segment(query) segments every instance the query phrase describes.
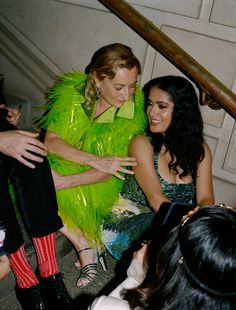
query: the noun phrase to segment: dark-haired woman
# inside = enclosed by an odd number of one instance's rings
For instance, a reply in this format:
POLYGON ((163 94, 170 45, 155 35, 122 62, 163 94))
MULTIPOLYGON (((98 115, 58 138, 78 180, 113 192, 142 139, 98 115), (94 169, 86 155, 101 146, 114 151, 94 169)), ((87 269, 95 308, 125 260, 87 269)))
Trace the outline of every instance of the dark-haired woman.
POLYGON ((160 240, 160 238, 154 238, 149 244, 147 250, 149 261, 149 269, 141 285, 137 284, 143 276, 143 269, 145 269, 145 248, 143 248, 134 255, 134 259, 131 264, 132 270, 131 274, 127 272, 128 276, 126 280, 122 283, 108 296, 102 296, 96 299, 90 307, 89 310, 104 310, 108 309, 125 310, 132 310, 136 309, 149 310, 170 310, 175 309, 190 310, 236 310, 236 209, 228 207, 210 206, 205 207, 197 207, 195 211, 160 240), (141 269, 141 273, 136 272, 141 269))
POLYGON ((134 176, 127 176, 122 194, 109 219, 104 222, 102 230, 103 241, 109 251, 116 259, 120 259, 124 251, 131 245, 132 241, 139 238, 145 230, 150 225, 154 215, 159 209, 162 204, 177 202, 185 203, 193 202, 199 205, 214 205, 214 198, 212 180, 212 159, 210 149, 203 137, 203 123, 195 90, 191 83, 185 78, 178 76, 162 76, 149 81, 143 88, 149 125, 144 135, 137 136, 132 140, 129 154, 137 159, 137 166, 133 167, 134 176))

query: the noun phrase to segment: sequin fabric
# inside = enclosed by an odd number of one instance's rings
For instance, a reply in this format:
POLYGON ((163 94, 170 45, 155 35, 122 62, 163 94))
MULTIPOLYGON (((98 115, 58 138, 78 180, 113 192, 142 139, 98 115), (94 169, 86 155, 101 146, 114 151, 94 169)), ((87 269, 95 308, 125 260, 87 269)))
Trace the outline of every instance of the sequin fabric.
MULTIPOLYGON (((102 241, 111 255, 118 260, 122 257, 123 252, 128 249, 135 240, 138 240, 145 231, 151 224, 154 214, 148 206, 145 196, 135 179, 133 175, 127 175, 125 181, 124 186, 116 206, 114 206, 113 211, 109 217, 103 223, 101 231, 102 231, 102 241)), ((193 198, 195 194, 195 187, 194 183, 182 184, 169 183, 163 178, 162 178, 158 172, 158 155, 154 154, 154 163, 157 174, 158 174, 163 192, 171 201, 182 202, 190 202, 193 198)))

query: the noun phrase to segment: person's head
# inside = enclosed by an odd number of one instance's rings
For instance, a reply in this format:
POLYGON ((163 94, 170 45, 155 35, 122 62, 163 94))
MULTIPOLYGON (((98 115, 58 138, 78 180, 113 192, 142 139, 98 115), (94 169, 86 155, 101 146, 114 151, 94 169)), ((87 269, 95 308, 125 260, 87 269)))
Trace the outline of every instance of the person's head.
POLYGON ((142 309, 157 309, 165 310, 169 309, 196 310, 202 309, 227 310, 235 309, 236 299, 236 210, 229 209, 213 206, 210 206, 201 208, 178 227, 174 228, 166 238, 161 249, 156 246, 155 239, 151 242, 149 250, 150 255, 156 252, 156 276, 148 279, 137 289, 131 292, 129 299, 132 306, 138 306, 142 309))
POLYGON ((119 43, 115 43, 103 47, 96 51, 92 57, 90 64, 86 68, 85 73, 89 74, 85 95, 90 105, 94 96, 97 95, 102 102, 112 106, 119 107, 133 95, 135 90, 138 75, 141 71, 140 63, 133 53, 130 47, 119 43))
MULTIPOLYGON (((188 122, 188 118, 193 118, 193 115, 201 120, 197 96, 193 86, 185 77, 168 75, 152 79, 144 85, 143 89, 145 96, 145 100, 149 122, 150 131, 154 133, 160 133, 165 134, 169 128, 173 128, 174 131, 179 126, 178 124, 183 121, 188 122)), ((198 126, 202 127, 201 121, 198 121, 198 126)))
POLYGON ((170 152, 172 159, 176 158, 176 162, 172 161, 169 167, 175 170, 179 164, 184 171, 183 175, 191 174, 194 178, 197 163, 204 157, 203 142, 203 123, 198 103, 197 95, 193 86, 186 78, 178 76, 167 75, 152 79, 144 85, 143 90, 145 98, 146 108, 149 121, 149 126, 147 129, 148 134, 152 137, 152 143, 157 151, 160 151, 161 146, 164 144, 166 150, 170 152))

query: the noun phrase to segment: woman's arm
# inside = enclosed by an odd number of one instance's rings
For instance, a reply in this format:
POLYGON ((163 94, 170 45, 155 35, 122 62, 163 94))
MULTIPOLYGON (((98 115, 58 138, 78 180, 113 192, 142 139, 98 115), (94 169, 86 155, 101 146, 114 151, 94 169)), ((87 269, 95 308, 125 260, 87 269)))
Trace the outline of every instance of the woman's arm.
POLYGON ((158 176, 155 169, 154 163, 154 159, 153 148, 149 141, 148 137, 141 135, 143 136, 138 136, 133 139, 131 143, 130 150, 130 155, 136 158, 137 162, 137 166, 133 167, 134 174, 137 181, 144 193, 148 201, 151 208, 156 212, 159 210, 160 206, 163 202, 171 202, 163 193, 158 176))
POLYGON ((68 175, 63 176, 56 172, 52 170, 52 174, 56 191, 69 188, 76 186, 98 183, 108 180, 111 176, 111 175, 102 172, 92 168, 92 169, 76 174, 68 175))
POLYGON ((212 157, 211 152, 209 147, 205 142, 204 144, 205 156, 203 160, 199 163, 197 170, 196 185, 196 195, 197 205, 201 206, 204 205, 211 205, 215 203, 214 196, 212 180, 212 157))
POLYGON ((47 130, 45 138, 45 145, 49 151, 56 154, 60 157, 67 160, 94 168, 104 173, 108 174, 113 175, 122 180, 125 178, 120 174, 120 172, 129 174, 133 174, 133 172, 123 167, 126 166, 133 166, 137 164, 135 158, 127 157, 118 157, 114 156, 108 157, 101 157, 91 154, 90 154, 72 146, 64 141, 61 137, 52 132, 48 131, 47 130))

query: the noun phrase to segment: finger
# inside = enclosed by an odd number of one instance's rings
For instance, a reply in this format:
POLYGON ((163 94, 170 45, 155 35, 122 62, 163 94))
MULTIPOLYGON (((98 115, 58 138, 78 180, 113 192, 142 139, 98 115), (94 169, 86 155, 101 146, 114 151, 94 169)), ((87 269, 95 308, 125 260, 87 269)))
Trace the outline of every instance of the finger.
POLYGON ((123 181, 125 180, 125 177, 117 172, 115 172, 111 174, 115 175, 114 176, 123 181))
POLYGON ((36 166, 32 163, 28 161, 22 157, 20 157, 16 159, 24 165, 30 168, 34 169, 35 167, 36 166))
POLYGON ((40 163, 43 162, 43 158, 40 156, 35 155, 30 153, 31 152, 26 151, 24 155, 23 155, 26 160, 28 159, 29 160, 40 163))
POLYGON ((134 171, 126 169, 121 167, 121 168, 118 169, 119 172, 124 172, 122 173, 133 175, 134 173, 134 171))
POLYGON ((21 130, 17 130, 18 133, 23 134, 28 136, 33 137, 35 138, 39 136, 39 133, 37 132, 32 132, 21 130))
POLYGON ((39 153, 39 149, 43 150, 44 152, 46 151, 46 147, 43 142, 39 141, 41 140, 36 139, 33 137, 28 137, 25 139, 25 143, 28 145, 27 149, 37 151, 35 152, 39 153), (35 149, 32 149, 33 148, 35 149))
POLYGON ((116 158, 120 161, 133 161, 131 162, 135 161, 136 163, 136 158, 134 157, 118 157, 116 158))
POLYGON ((41 156, 45 156, 48 154, 44 151, 46 150, 42 148, 40 144, 38 145, 33 144, 29 144, 26 148, 26 150, 34 153, 41 156))
POLYGON ((125 166, 137 166, 137 162, 132 162, 128 161, 126 162, 122 163, 124 162, 120 162, 120 165, 125 166))
POLYGON ((136 158, 132 157, 123 157, 114 156, 110 157, 106 157, 106 160, 111 161, 119 161, 123 162, 124 161, 129 161, 127 162, 131 161, 133 162, 135 161, 136 163, 136 158))

